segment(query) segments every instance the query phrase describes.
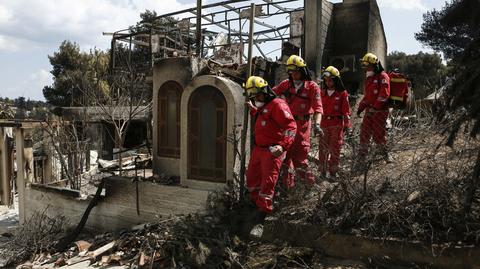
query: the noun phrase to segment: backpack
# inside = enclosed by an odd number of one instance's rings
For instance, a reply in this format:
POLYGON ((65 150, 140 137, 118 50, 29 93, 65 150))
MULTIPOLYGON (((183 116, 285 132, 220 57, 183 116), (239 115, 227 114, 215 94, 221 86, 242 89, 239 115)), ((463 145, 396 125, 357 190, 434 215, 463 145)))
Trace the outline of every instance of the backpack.
POLYGON ((389 72, 387 73, 390 78, 390 96, 388 102, 388 106, 397 109, 404 109, 406 108, 409 92, 409 84, 410 82, 407 77, 403 74, 396 72, 389 72))

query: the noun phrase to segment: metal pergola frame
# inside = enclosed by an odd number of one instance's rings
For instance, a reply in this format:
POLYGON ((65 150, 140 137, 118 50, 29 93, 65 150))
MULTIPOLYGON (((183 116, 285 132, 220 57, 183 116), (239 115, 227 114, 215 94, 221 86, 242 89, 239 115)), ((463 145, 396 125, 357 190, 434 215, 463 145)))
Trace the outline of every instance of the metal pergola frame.
MULTIPOLYGON (((251 3, 255 3, 255 9, 263 12, 255 15, 255 30, 253 34, 253 44, 261 55, 265 57, 280 48, 266 53, 261 44, 274 41, 286 41, 293 38, 302 38, 302 36, 292 36, 290 32, 290 23, 277 26, 265 21, 272 17, 284 15, 290 16, 292 12, 304 10, 304 0, 282 0, 278 1, 268 0, 229 0, 195 7, 163 14, 152 19, 140 21, 148 30, 135 32, 133 27, 112 33, 111 54, 111 70, 115 70, 116 43, 121 42, 128 44, 130 52, 133 46, 142 46, 150 49, 150 67, 154 64, 155 60, 167 57, 167 53, 175 53, 179 55, 196 55, 200 57, 206 57, 209 50, 238 43, 242 46, 248 38, 248 16, 244 16, 250 8, 251 3), (156 27, 154 22, 178 15, 187 26, 183 29, 177 25, 176 27, 156 27), (207 44, 206 38, 210 39, 220 34, 224 33, 227 37, 227 43, 221 45, 207 44), (155 34, 164 41, 156 47, 164 53, 157 55, 152 49, 152 38, 155 34), (184 42, 183 38, 193 38, 196 42, 184 42), (286 7, 291 3, 298 3, 297 7, 286 7), (195 44, 200 48, 195 51, 191 50, 195 44), (197 28, 198 21, 202 27, 197 28), (169 46, 167 43, 174 44, 169 46)), ((130 61, 130 56, 126 57, 130 61)))

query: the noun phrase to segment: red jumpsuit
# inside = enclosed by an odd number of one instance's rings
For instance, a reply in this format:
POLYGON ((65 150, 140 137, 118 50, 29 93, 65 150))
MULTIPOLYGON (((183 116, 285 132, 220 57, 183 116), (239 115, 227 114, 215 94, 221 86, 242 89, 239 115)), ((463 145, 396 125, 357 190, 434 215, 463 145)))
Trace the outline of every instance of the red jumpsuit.
POLYGON ((311 118, 314 113, 323 113, 320 88, 314 81, 304 81, 304 85, 297 92, 292 82, 288 79, 283 81, 272 90, 286 100, 293 115, 296 121, 297 127, 297 131, 294 142, 288 152, 284 163, 283 176, 283 187, 290 188, 294 186, 294 179, 292 171, 294 167, 299 178, 308 184, 313 184, 315 180, 312 173, 308 168, 308 163, 307 159, 310 148, 310 140, 311 118))
POLYGON ((351 126, 349 118, 350 114, 350 108, 347 91, 334 91, 332 95, 329 96, 326 90, 322 92, 322 102, 324 113, 322 118, 321 127, 324 132, 324 136, 319 138, 319 166, 321 174, 327 172, 327 166, 330 174, 335 174, 338 170, 341 146, 343 143, 344 129, 351 126))
POLYGON ((390 79, 386 72, 382 72, 366 79, 364 96, 359 105, 359 111, 366 111, 362 122, 360 134, 360 155, 364 156, 368 153, 368 149, 371 138, 373 137, 374 142, 378 145, 385 147, 386 145, 386 124, 389 113, 387 105, 387 102, 390 95, 390 79))
POLYGON ((279 98, 275 98, 264 106, 251 113, 257 117, 254 129, 255 143, 248 166, 247 175, 247 187, 253 200, 257 206, 258 210, 267 213, 271 213, 273 203, 274 189, 277 182, 281 165, 285 157, 287 151, 293 142, 296 131, 296 124, 294 119, 286 102, 279 98), (269 146, 280 145, 284 150, 283 154, 278 157, 273 156, 269 148, 269 146))

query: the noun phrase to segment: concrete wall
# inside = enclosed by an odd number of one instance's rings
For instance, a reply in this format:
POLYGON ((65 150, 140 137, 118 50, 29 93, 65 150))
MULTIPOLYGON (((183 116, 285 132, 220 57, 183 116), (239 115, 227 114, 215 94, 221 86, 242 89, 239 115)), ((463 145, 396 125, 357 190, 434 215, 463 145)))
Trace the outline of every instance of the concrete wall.
POLYGON ((313 224, 295 221, 286 221, 279 219, 270 219, 265 223, 262 237, 262 241, 268 242, 272 242, 280 240, 287 242, 293 246, 313 248, 327 256, 340 259, 353 260, 361 260, 372 259, 386 262, 386 268, 413 268, 413 264, 421 268, 465 269, 466 268, 480 268, 480 248, 473 246, 457 246, 454 244, 430 244, 419 242, 411 242, 403 239, 363 237, 349 234, 341 234, 337 231, 331 230, 318 224, 313 224), (396 267, 395 264, 407 266, 405 267, 396 267))
POLYGON ((305 29, 304 34, 305 40, 304 57, 307 64, 308 68, 314 72, 316 76, 320 76, 322 65, 322 61, 329 23, 330 23, 332 4, 325 0, 318 1, 316 0, 305 0, 305 29))
POLYGON ((13 202, 11 198, 11 183, 13 168, 12 156, 13 150, 13 142, 11 137, 7 133, 11 134, 11 130, 6 131, 8 129, 0 126, 0 190, 1 204, 10 206, 13 202))
POLYGON ((352 64, 347 65, 348 70, 342 73, 342 78, 347 88, 351 94, 362 94, 365 76, 358 60, 367 52, 371 52, 376 53, 383 62, 386 56, 387 48, 386 40, 382 22, 377 3, 375 0, 346 0, 342 3, 337 3, 333 5, 333 14, 330 22, 325 49, 326 57, 323 57, 323 66, 327 66, 333 63, 334 58, 341 57, 345 59, 349 59, 352 64))
POLYGON ((327 44, 328 31, 331 29, 331 23, 333 15, 333 10, 334 6, 333 3, 332 3, 327 0, 322 0, 322 7, 321 5, 322 11, 321 31, 320 42, 320 49, 323 53, 321 56, 320 60, 322 61, 322 67, 323 65, 323 60, 328 54, 329 56, 330 51, 326 48, 327 44))
POLYGON ((382 63, 384 67, 386 67, 387 45, 386 38, 381 17, 380 11, 376 0, 370 0, 369 26, 368 41, 368 45, 367 50, 377 55, 382 63))
MULTIPOLYGON (((235 127, 243 124, 244 103, 243 90, 240 85, 226 78, 210 75, 205 75, 194 78, 191 82, 185 89, 182 95, 181 106, 181 111, 182 119, 181 123, 180 164, 180 176, 181 184, 195 188, 210 190, 218 189, 226 185, 222 183, 215 183, 202 181, 188 178, 188 121, 187 117, 188 113, 188 106, 190 97, 195 90, 203 86, 212 86, 220 90, 225 98, 227 106, 227 138, 235 127)), ((239 173, 239 160, 234 160, 235 151, 232 143, 227 142, 226 163, 226 175, 227 183, 233 181, 234 172, 239 173)))
MULTIPOLYGON (((353 55, 354 59, 357 59, 363 56, 367 52, 368 32, 368 24, 369 4, 361 2, 359 3, 354 3, 340 3, 334 4, 332 20, 326 49, 328 52, 328 57, 323 58, 325 59, 324 66, 332 65, 334 56, 353 55)), ((356 72, 342 72, 342 78, 347 88, 351 94, 355 94, 360 86, 359 86, 364 77, 363 73, 356 69, 356 72)))
MULTIPOLYGON (((158 145, 158 130, 157 126, 158 116, 158 96, 159 90, 164 83, 168 81, 174 81, 181 85, 184 89, 189 84, 192 79, 199 71, 203 66, 202 61, 196 58, 184 57, 179 58, 166 58, 156 63, 153 69, 153 146, 153 155, 154 171, 157 175, 162 173, 169 175, 180 176, 180 159, 163 157, 158 156, 158 148, 155 146, 158 145)), ((182 121, 187 117, 182 117, 181 120, 182 121)))
MULTIPOLYGON (((137 215, 136 206, 136 196, 135 185, 129 178, 113 177, 107 179, 105 195, 97 206, 93 208, 86 224, 86 228, 102 231, 114 231, 134 226, 141 223, 150 222, 177 214, 188 214, 198 212, 205 209, 208 192, 181 187, 160 185, 147 182, 138 182, 140 215, 137 215)), ((52 217, 59 215, 65 216, 72 225, 76 225, 80 220, 90 201, 89 199, 79 199, 79 193, 71 190, 67 191, 50 187, 38 186, 31 186, 26 188, 26 205, 25 210, 27 218, 37 211, 43 211, 47 209, 47 214, 52 217)))

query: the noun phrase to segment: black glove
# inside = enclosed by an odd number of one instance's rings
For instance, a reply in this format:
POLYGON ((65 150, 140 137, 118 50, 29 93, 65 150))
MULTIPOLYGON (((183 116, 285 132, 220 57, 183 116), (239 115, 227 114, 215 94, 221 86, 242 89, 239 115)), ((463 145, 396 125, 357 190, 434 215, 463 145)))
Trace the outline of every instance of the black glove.
POLYGON ((323 136, 324 134, 323 130, 321 129, 320 124, 316 123, 313 126, 314 135, 317 136, 323 136))

